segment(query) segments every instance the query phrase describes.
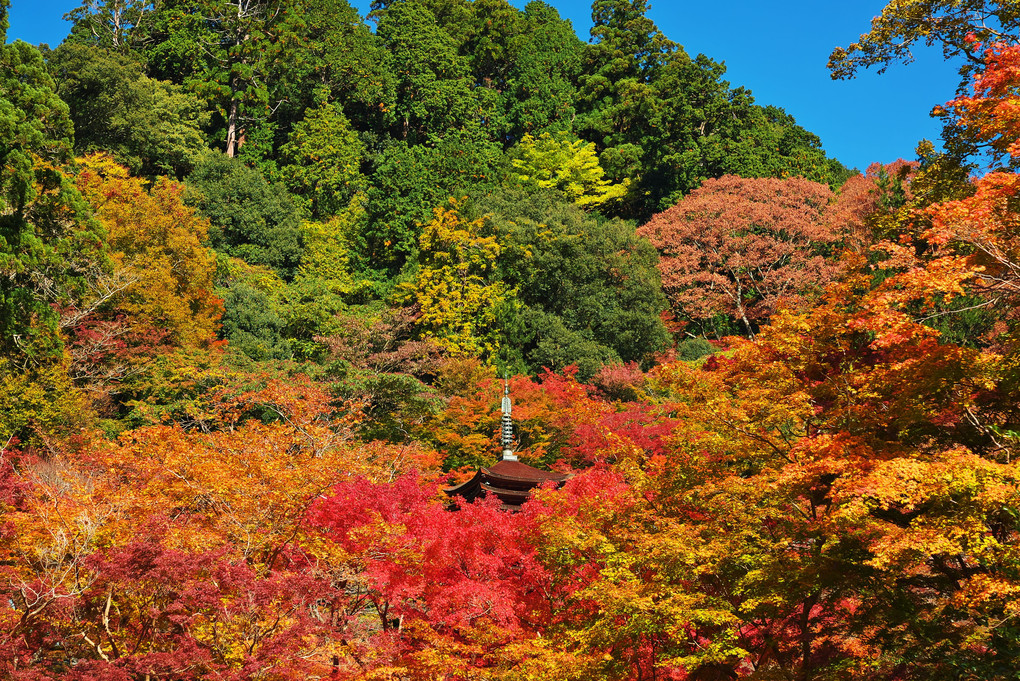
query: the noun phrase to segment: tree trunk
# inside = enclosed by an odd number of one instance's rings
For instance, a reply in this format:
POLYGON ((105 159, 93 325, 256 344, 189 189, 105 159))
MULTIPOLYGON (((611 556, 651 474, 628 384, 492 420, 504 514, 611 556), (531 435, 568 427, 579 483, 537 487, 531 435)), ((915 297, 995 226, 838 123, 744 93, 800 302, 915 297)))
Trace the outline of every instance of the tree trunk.
POLYGON ((743 290, 739 281, 734 273, 736 292, 732 296, 734 300, 738 314, 743 322, 751 340, 755 340, 755 335, 751 324, 747 316, 743 300, 743 290))
POLYGON ((232 158, 236 155, 238 147, 238 130, 239 102, 236 93, 236 77, 232 77, 231 82, 231 97, 227 122, 227 131, 226 150, 227 156, 232 158))

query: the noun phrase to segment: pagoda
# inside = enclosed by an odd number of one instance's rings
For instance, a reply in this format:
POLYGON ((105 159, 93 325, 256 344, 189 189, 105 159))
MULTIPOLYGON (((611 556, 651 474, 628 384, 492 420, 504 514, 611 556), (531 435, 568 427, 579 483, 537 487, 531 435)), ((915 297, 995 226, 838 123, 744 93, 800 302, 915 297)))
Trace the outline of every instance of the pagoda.
POLYGON ((520 462, 514 451, 512 408, 508 382, 504 382, 504 395, 502 399, 501 436, 502 455, 500 460, 490 467, 481 467, 471 479, 457 486, 444 490, 452 497, 461 497, 469 503, 478 498, 491 494, 497 497, 505 510, 517 511, 529 497, 533 489, 549 481, 562 485, 569 475, 545 471, 520 462))

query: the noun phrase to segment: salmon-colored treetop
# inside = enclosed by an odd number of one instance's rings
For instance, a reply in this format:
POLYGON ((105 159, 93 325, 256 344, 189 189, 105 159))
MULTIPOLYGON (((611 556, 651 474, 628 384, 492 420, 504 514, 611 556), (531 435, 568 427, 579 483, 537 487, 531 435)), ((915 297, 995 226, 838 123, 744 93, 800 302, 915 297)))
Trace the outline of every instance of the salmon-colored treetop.
POLYGON ((660 252, 662 284, 675 310, 695 319, 710 319, 718 315, 729 315, 753 337, 758 322, 770 315, 782 301, 796 302, 831 280, 836 267, 825 258, 836 238, 823 216, 833 195, 827 186, 802 179, 749 179, 727 176, 708 181, 674 207, 656 215, 637 232, 651 241, 660 252))

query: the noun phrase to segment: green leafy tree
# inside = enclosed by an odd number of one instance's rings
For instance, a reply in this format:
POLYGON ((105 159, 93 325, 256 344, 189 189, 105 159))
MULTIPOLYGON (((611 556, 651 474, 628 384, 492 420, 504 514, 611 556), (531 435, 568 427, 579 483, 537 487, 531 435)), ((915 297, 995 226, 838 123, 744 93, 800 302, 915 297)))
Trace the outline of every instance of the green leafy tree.
POLYGON ((307 19, 302 41, 301 58, 285 65, 290 69, 278 85, 280 92, 276 98, 281 104, 276 116, 281 122, 280 134, 285 133, 287 120, 298 121, 305 117, 306 110, 324 104, 323 99, 342 108, 354 127, 365 132, 384 129, 395 120, 393 110, 395 74, 387 68, 388 55, 382 41, 363 21, 357 10, 346 0, 305 0, 302 7, 307 19))
POLYGON ((279 170, 279 153, 296 123, 303 119, 305 111, 325 102, 341 103, 359 130, 379 130, 393 122, 393 75, 387 68, 387 50, 347 0, 301 0, 297 2, 213 0, 190 3, 179 0, 162 0, 158 3, 136 3, 132 0, 99 0, 85 3, 67 16, 75 22, 68 42, 86 46, 109 48, 126 54, 133 53, 145 66, 148 77, 178 84, 199 95, 212 117, 209 134, 219 136, 228 155, 241 157, 274 178, 279 170))
POLYGON ((355 276, 355 270, 360 269, 355 261, 354 246, 365 226, 366 212, 365 205, 366 199, 364 194, 357 194, 346 209, 327 222, 308 221, 302 224, 304 247, 298 272, 298 278, 312 278, 324 281, 332 293, 354 301, 361 300, 372 288, 372 282, 355 276))
POLYGON ((428 2, 438 23, 456 42, 459 54, 467 60, 475 93, 487 106, 484 123, 487 136, 508 146, 520 140, 524 133, 539 134, 547 129, 570 130, 574 114, 573 101, 576 91, 573 82, 580 71, 580 56, 583 46, 568 22, 564 21, 552 7, 540 2, 530 2, 522 12, 505 0, 475 0, 469 4, 459 1, 453 2, 428 2))
POLYGON ((732 174, 744 177, 802 177, 836 188, 853 173, 836 161, 827 157, 818 138, 798 125, 791 115, 777 107, 756 105, 750 92, 743 88, 733 88, 724 80, 725 66, 702 55, 692 59, 679 49, 671 57, 655 84, 662 103, 652 122, 661 136, 655 144, 645 145, 643 187, 647 207, 660 210, 671 206, 707 179, 732 174))
POLYGON ((702 337, 696 337, 692 338, 688 338, 677 344, 677 358, 683 361, 693 362, 714 353, 717 349, 708 341, 702 337))
POLYGON ((659 316, 667 307, 656 268, 657 256, 650 244, 636 236, 632 223, 590 215, 553 192, 511 192, 481 198, 474 209, 480 214, 490 214, 487 227, 503 246, 499 260, 499 278, 516 294, 500 313, 505 349, 501 356, 506 363, 538 372, 544 366, 556 369, 577 363, 584 379, 592 376, 602 364, 624 361, 646 362, 669 345, 669 336, 659 316))
POLYGON ((282 150, 285 163, 282 174, 287 184, 308 206, 312 217, 321 218, 336 215, 348 205, 354 193, 363 187, 365 179, 361 172, 361 168, 364 146, 337 105, 325 104, 315 109, 310 109, 303 120, 295 126, 282 150))
MULTIPOLYGON (((507 146, 517 143, 525 133, 537 134, 549 129, 570 131, 574 114, 575 80, 580 71, 582 44, 568 21, 563 20, 553 8, 542 2, 529 2, 522 12, 505 0, 416 0, 417 4, 432 13, 437 24, 451 39, 457 52, 465 61, 475 95, 486 112, 482 123, 486 137, 507 146)), ((384 15, 395 3, 378 1, 376 15, 384 15)))
POLYGON ((124 53, 136 48, 145 41, 153 15, 155 4, 146 0, 106 0, 101 2, 87 2, 65 14, 64 19, 74 22, 66 43, 111 49, 124 53))
POLYGON ((834 159, 828 158, 822 149, 820 139, 797 124, 793 117, 780 108, 772 106, 761 107, 756 105, 749 109, 748 115, 739 127, 733 126, 727 138, 716 144, 715 153, 708 163, 708 176, 713 178, 728 174, 749 178, 784 178, 798 177, 828 185, 834 190, 856 172, 847 168, 834 159))
POLYGON ((433 16, 437 25, 449 35, 458 51, 465 45, 476 29, 473 25, 474 0, 372 0, 370 17, 381 20, 393 9, 403 4, 413 3, 433 16))
POLYGON ((318 360, 325 357, 328 348, 320 339, 339 333, 342 329, 339 320, 340 316, 348 310, 342 296, 336 290, 336 282, 317 277, 299 276, 279 291, 275 304, 284 322, 282 333, 296 358, 318 360))
POLYGON ((578 377, 582 380, 590 380, 603 366, 620 364, 620 356, 614 349, 597 341, 591 330, 571 328, 562 317, 534 307, 513 310, 509 328, 521 334, 508 333, 511 344, 518 343, 518 347, 509 347, 502 353, 505 363, 514 369, 536 374, 547 368, 556 370, 571 366, 576 367, 578 377))
POLYGON ((0 398, 3 402, 3 407, 0 411, 0 441, 6 445, 13 437, 29 444, 39 444, 39 435, 68 435, 94 425, 94 417, 86 393, 77 387, 68 376, 67 367, 61 363, 47 363, 27 371, 20 363, 0 357, 0 398))
POLYGON ((188 190, 185 196, 188 203, 196 207, 211 223, 209 234, 210 244, 218 251, 244 260, 250 264, 272 267, 282 278, 291 279, 299 264, 302 249, 299 211, 283 186, 270 184, 260 172, 222 154, 211 151, 203 157, 187 180, 188 190))
POLYGON ((306 30, 304 12, 280 0, 200 0, 196 3, 166 0, 155 6, 143 40, 138 45, 153 76, 184 84, 204 98, 217 114, 223 148, 228 156, 235 157, 251 132, 255 137, 267 123, 279 102, 274 86, 279 80, 283 66, 297 59, 302 37, 306 30))
MULTIPOLYGON (((264 266, 252 265, 236 258, 220 256, 218 263, 218 283, 217 294, 223 298, 224 310, 221 335, 233 350, 252 360, 259 361, 293 359, 318 361, 326 357, 328 346, 322 339, 343 332, 341 318, 348 310, 344 297, 356 288, 351 275, 346 271, 337 272, 336 268, 346 261, 342 253, 328 253, 342 248, 318 242, 316 250, 319 256, 334 256, 333 268, 318 268, 322 263, 320 259, 303 263, 299 274, 290 282, 283 281, 276 272, 264 266)), ((312 231, 323 226, 310 222, 303 228, 312 231)))
POLYGON ((596 0, 592 6, 592 43, 585 53, 585 69, 580 79, 579 98, 587 107, 580 123, 582 131, 589 132, 606 146, 613 146, 633 139, 634 132, 640 132, 645 124, 637 115, 655 102, 656 96, 652 84, 678 47, 664 35, 646 15, 649 3, 645 0, 596 0))
POLYGON ((364 233, 365 243, 358 246, 362 259, 374 267, 395 271, 401 267, 410 253, 416 248, 421 225, 431 219, 434 207, 444 203, 449 196, 484 190, 500 185, 505 173, 505 158, 498 144, 465 133, 454 133, 431 145, 410 146, 403 142, 396 142, 388 146, 376 157, 368 197, 368 225, 364 233))
MULTIPOLYGON (((0 352, 50 356, 61 347, 56 331, 60 323, 54 304, 71 304, 82 291, 88 274, 101 267, 103 257, 99 226, 90 219, 87 206, 59 167, 70 160, 73 130, 67 107, 59 98, 38 50, 19 40, 11 45, 0 44, 0 223, 0 352)), ((0 3, 0 28, 6 27, 6 3, 0 3)))
POLYGON ((764 149, 766 144, 778 151, 778 162, 773 168, 768 170, 768 176, 781 178, 790 177, 798 177, 828 185, 834 190, 843 184, 850 177, 857 174, 857 170, 848 168, 835 159, 831 158, 823 151, 820 138, 797 124, 794 117, 781 108, 769 105, 764 107, 756 107, 756 113, 760 114, 760 119, 756 118, 756 126, 767 133, 759 147, 764 149), (765 120, 761 123, 757 123, 761 119, 765 120))
POLYGON ((243 144, 237 154, 248 164, 258 167, 270 178, 283 180, 288 177, 282 166, 289 162, 281 149, 310 112, 330 105, 349 120, 352 128, 374 137, 380 131, 390 128, 395 118, 393 110, 395 74, 387 68, 388 54, 379 36, 373 33, 347 0, 303 0, 287 11, 301 24, 296 30, 300 38, 289 58, 274 63, 271 67, 272 76, 267 79, 269 108, 248 120, 243 144))
POLYGON ((150 79, 144 73, 143 66, 131 55, 124 55, 106 48, 67 42, 51 53, 47 65, 56 82, 58 95, 68 104, 75 131, 75 152, 80 155, 96 151, 110 152, 137 175, 150 176, 161 174, 183 177, 191 170, 206 145, 201 129, 209 120, 209 115, 198 98, 172 83, 150 79))
POLYGON ((627 198, 615 209, 618 214, 645 219, 657 210, 668 207, 709 178, 731 173, 751 177, 783 177, 801 175, 836 186, 849 175, 845 168, 825 156, 816 137, 803 130, 782 110, 756 106, 750 92, 742 88, 732 89, 723 78, 725 67, 703 55, 692 58, 680 47, 666 38, 645 15, 649 4, 643 0, 604 0, 593 3, 593 44, 586 49, 584 70, 579 80, 577 134, 595 143, 602 166, 613 181, 633 180, 627 198))
POLYGON ((652 123, 658 135, 655 142, 642 145, 644 172, 641 178, 642 190, 646 191, 645 209, 664 207, 698 186, 704 179, 722 174, 721 164, 727 162, 729 151, 727 147, 740 140, 755 109, 750 92, 742 88, 732 89, 724 79, 725 67, 702 54, 693 59, 681 49, 673 53, 658 75, 654 84, 660 103, 653 113, 652 123))
POLYGON ((249 265, 241 260, 221 257, 218 263, 218 286, 216 293, 223 299, 224 305, 221 334, 231 349, 256 361, 290 359, 293 355, 291 344, 285 335, 287 322, 283 315, 279 301, 287 285, 273 271, 263 267, 249 265))
MULTIPOLYGON (((582 138, 595 142, 603 164, 612 179, 620 181, 626 178, 636 178, 635 193, 631 203, 638 201, 642 189, 643 161, 648 149, 660 135, 653 127, 656 112, 663 104, 654 84, 678 46, 666 38, 646 15, 648 0, 596 0, 592 6, 592 44, 586 49, 584 69, 579 79, 578 98, 580 113, 577 123, 577 131, 582 138)), ((631 211, 640 212, 643 208, 639 205, 632 205, 631 211)))
POLYGON ((328 346, 322 339, 345 332, 341 319, 348 311, 348 304, 362 303, 377 294, 377 283, 364 277, 354 262, 352 243, 356 242, 365 224, 365 195, 357 194, 343 211, 326 222, 306 221, 301 226, 304 247, 299 268, 293 282, 277 291, 274 300, 285 323, 283 331, 296 357, 319 360, 325 356, 328 346))
POLYGON ((508 39, 505 96, 504 101, 506 136, 510 142, 520 140, 525 133, 537 134, 546 131, 571 131, 576 114, 577 91, 575 84, 581 70, 582 56, 585 46, 577 36, 569 21, 562 19, 555 9, 544 2, 532 1, 527 4, 521 18, 521 31, 508 39))
POLYGON ((420 3, 412 0, 395 3, 388 8, 379 23, 378 34, 389 51, 387 70, 396 75, 394 108, 396 137, 414 143, 440 137, 452 128, 461 128, 474 116, 478 117, 466 60, 458 55, 456 43, 437 23, 432 13, 420 3))
POLYGON ((108 263, 102 244, 102 227, 91 219, 88 207, 60 167, 70 160, 73 130, 66 106, 59 98, 38 50, 21 41, 6 45, 7 1, 0 0, 0 405, 0 449, 6 449, 13 437, 33 445, 53 434, 67 434, 92 425, 88 399, 70 382, 60 331, 64 320, 57 309, 71 307, 83 298, 90 279, 104 271, 108 263))
MULTIPOLYGON (((470 15, 466 25, 468 34, 462 41, 460 51, 470 61, 470 69, 475 83, 481 86, 502 90, 506 87, 514 54, 512 44, 525 28, 524 14, 505 0, 474 0, 469 5, 470 15)), ((442 21, 443 28, 456 39, 463 30, 442 21)))

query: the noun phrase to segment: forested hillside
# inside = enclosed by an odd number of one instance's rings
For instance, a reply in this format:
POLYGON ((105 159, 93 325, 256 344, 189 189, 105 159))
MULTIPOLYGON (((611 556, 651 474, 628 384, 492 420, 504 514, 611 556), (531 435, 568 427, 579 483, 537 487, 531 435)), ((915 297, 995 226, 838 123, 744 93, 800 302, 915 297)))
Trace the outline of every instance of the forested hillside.
MULTIPOLYGON (((535 0, 520 9, 503 0, 375 0, 364 18, 345 0, 91 0, 71 12, 72 32, 54 49, 13 42, 0 50, 0 680, 345 680, 1016 679, 1020 652, 1020 473, 1015 460, 1020 431, 1020 116, 1020 28, 1012 2, 892 2, 857 42, 832 52, 833 77, 909 59, 911 44, 938 44, 963 65, 957 97, 933 112, 945 120, 944 152, 922 141, 916 159, 854 171, 826 155, 817 136, 726 80, 722 62, 689 54, 648 20, 646 0, 594 0, 589 42, 549 5, 535 0), (514 398, 515 452, 528 465, 570 474, 564 486, 545 485, 516 513, 492 498, 452 507, 443 489, 496 462, 504 385, 514 398)), ((0 0, 0 38, 7 33, 7 0, 0 0)))

